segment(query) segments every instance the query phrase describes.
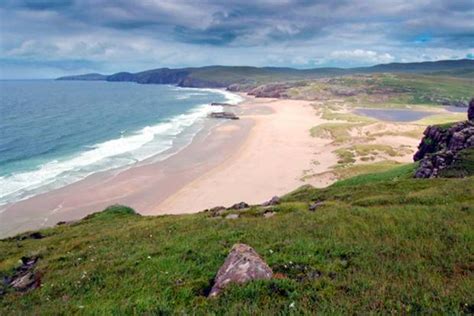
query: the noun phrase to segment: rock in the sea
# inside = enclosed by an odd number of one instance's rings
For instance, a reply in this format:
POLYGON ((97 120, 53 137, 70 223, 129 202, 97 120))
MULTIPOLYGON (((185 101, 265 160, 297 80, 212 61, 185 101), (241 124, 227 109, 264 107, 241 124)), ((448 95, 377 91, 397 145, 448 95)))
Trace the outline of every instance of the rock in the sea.
POLYGON ((237 214, 229 214, 224 218, 229 219, 238 219, 239 217, 239 215, 237 214))
POLYGON ((231 283, 235 283, 242 284, 254 280, 271 279, 273 275, 273 271, 271 269, 265 262, 256 252, 253 248, 245 244, 235 244, 215 277, 214 284, 210 292, 209 297, 215 297, 227 286, 231 283))
POLYGON ((239 202, 241 203, 237 203, 228 208, 229 210, 231 209, 238 210, 245 209, 250 207, 250 205, 244 202, 239 202))
POLYGON ((218 102, 213 102, 212 101, 211 106, 237 106, 234 104, 226 103, 218 102))
POLYGON ((222 119, 226 119, 237 120, 240 118, 233 113, 229 112, 213 112, 209 114, 210 119, 211 118, 222 119))
POLYGON ((280 198, 277 196, 273 196, 275 197, 272 197, 269 201, 262 203, 262 206, 267 206, 278 205, 280 202, 280 198))
POLYGON ((468 120, 473 121, 474 121, 474 98, 472 98, 469 104, 468 113, 468 120))

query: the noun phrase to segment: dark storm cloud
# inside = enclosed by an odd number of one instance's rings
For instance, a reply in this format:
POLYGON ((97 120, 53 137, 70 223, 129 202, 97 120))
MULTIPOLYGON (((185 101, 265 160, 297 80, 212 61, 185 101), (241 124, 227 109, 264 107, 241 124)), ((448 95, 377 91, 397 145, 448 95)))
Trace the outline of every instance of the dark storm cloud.
POLYGON ((472 54, 474 38, 474 2, 461 0, 395 0, 343 1, 263 0, 255 1, 175 0, 5 0, 0 2, 1 44, 1 57, 7 58, 57 61, 61 63, 77 60, 88 60, 93 71, 99 63, 106 69, 115 70, 112 65, 129 65, 133 68, 166 65, 201 65, 209 63, 292 66, 306 67, 317 65, 351 66, 394 61, 431 60, 472 54))

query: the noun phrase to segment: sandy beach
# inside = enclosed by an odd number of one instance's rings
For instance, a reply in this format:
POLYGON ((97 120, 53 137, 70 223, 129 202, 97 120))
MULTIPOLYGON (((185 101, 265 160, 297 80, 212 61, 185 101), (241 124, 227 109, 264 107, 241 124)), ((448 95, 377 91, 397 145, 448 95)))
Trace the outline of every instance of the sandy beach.
MULTIPOLYGON (((253 126, 247 138, 241 147, 224 162, 193 181, 168 198, 163 202, 148 210, 146 214, 177 213, 188 212, 190 206, 198 210, 218 206, 229 206, 237 202, 244 201, 252 204, 266 201, 275 195, 281 195, 293 190, 306 183, 319 187, 327 186, 332 180, 328 177, 313 178, 308 182, 302 182, 303 170, 324 171, 336 162, 336 156, 328 148, 329 140, 321 139, 315 140, 310 134, 311 127, 325 122, 317 114, 309 101, 262 99, 252 99, 241 105, 242 110, 246 113, 244 117, 253 121, 253 126), (317 160, 318 164, 313 163, 317 160)), ((221 132, 228 132, 224 125, 221 132)))
MULTIPOLYGON (((240 116, 240 120, 234 120, 217 122, 210 119, 209 126, 197 134, 191 144, 165 160, 154 162, 150 159, 125 170, 115 170, 95 174, 68 186, 15 203, 0 207, 0 237, 7 236, 20 232, 54 225, 60 221, 76 220, 113 204, 121 204, 130 206, 143 215, 174 214, 198 212, 214 206, 229 206, 237 202, 258 203, 266 201, 273 196, 285 194, 305 184, 310 184, 317 187, 325 187, 338 179, 330 171, 339 159, 334 152, 337 147, 331 139, 311 137, 310 128, 330 121, 324 120, 310 101, 256 98, 244 96, 245 100, 238 107, 230 108, 240 116)), ((384 144, 408 144, 412 147, 416 146, 417 141, 409 137, 384 136, 384 144)), ((396 159, 406 163, 411 160, 411 152, 396 159)), ((362 129, 359 133, 368 133, 362 129)))

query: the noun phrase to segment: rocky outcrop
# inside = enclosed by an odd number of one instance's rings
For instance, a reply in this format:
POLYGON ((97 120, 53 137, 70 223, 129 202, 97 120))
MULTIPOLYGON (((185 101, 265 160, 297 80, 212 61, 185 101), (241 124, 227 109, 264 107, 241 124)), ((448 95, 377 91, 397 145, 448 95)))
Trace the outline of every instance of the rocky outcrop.
POLYGON ((11 287, 17 291, 24 292, 33 289, 38 288, 41 284, 41 274, 35 270, 38 259, 37 257, 25 257, 21 258, 22 265, 17 268, 12 276, 5 278, 4 282, 7 286, 11 287))
POLYGON ((234 104, 226 103, 218 102, 213 102, 209 105, 214 106, 237 106, 234 104))
POLYGON ((242 284, 254 280, 271 279, 273 275, 273 271, 266 263, 256 252, 253 248, 245 244, 235 244, 226 259, 224 263, 220 268, 215 278, 213 286, 208 297, 215 297, 227 286, 232 283, 242 284))
POLYGON ((472 100, 468 112, 468 121, 456 123, 450 126, 428 126, 424 132, 424 136, 414 156, 414 161, 420 161, 419 166, 415 173, 415 178, 428 178, 437 177, 440 171, 446 168, 455 162, 460 151, 469 148, 474 148, 474 103, 472 100))
POLYGON ((244 202, 241 202, 237 203, 228 208, 228 210, 240 210, 245 209, 250 207, 250 205, 248 203, 244 202))
POLYGON ((472 98, 469 104, 468 113, 468 120, 473 121, 474 121, 474 98, 472 98))
POLYGON ((301 82, 296 83, 275 83, 262 85, 250 90, 248 94, 256 97, 269 98, 289 98, 288 90, 293 87, 302 86, 307 83, 301 82))
POLYGON ((222 119, 226 119, 237 120, 240 118, 233 113, 229 112, 213 112, 209 114, 210 119, 211 118, 222 119))
POLYGON ((277 196, 273 196, 270 200, 265 202, 260 205, 264 206, 271 206, 280 204, 280 198, 277 196))

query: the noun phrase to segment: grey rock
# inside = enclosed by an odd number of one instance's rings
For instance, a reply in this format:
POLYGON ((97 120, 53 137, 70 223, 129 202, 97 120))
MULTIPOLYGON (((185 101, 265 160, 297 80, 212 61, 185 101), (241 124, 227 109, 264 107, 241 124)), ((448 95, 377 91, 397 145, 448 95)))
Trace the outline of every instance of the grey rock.
POLYGON ((271 279, 273 275, 273 271, 266 263, 256 252, 253 248, 245 244, 235 244, 226 259, 224 263, 220 268, 215 278, 213 286, 208 297, 215 297, 227 286, 232 283, 242 284, 254 280, 260 280, 271 279))
POLYGON ((274 216, 276 213, 271 211, 267 211, 262 215, 266 218, 269 218, 274 216))
POLYGON ((317 209, 318 208, 322 206, 323 204, 324 206, 324 202, 318 201, 320 202, 314 202, 310 204, 308 210, 312 212, 316 211, 317 209))
POLYGON ((239 210, 249 208, 250 206, 250 205, 244 202, 240 202, 238 203, 237 203, 228 208, 229 209, 239 210))
POLYGON ((226 103, 218 102, 213 102, 212 101, 211 106, 237 106, 234 104, 226 103))
POLYGON ((30 257, 22 257, 22 265, 16 269, 14 275, 6 280, 6 284, 12 287, 16 290, 22 292, 37 288, 41 285, 41 274, 34 271, 38 260, 37 257, 28 258, 30 257))
POLYGON ((418 151, 414 156, 414 160, 420 162, 414 176, 416 178, 430 178, 437 177, 440 171, 451 165, 458 157, 458 153, 464 149, 474 147, 474 121, 462 121, 454 124, 448 128, 437 126, 430 126, 426 128, 423 139, 418 147, 418 151))
POLYGON ((209 211, 213 217, 217 216, 221 216, 224 212, 226 209, 225 207, 221 206, 216 206, 218 207, 214 207, 209 210, 209 211))
POLYGON ((262 206, 269 206, 276 205, 280 204, 280 198, 277 196, 272 197, 269 201, 262 203, 262 206))
POLYGON ((237 120, 240 118, 233 113, 229 112, 213 112, 209 114, 210 119, 211 118, 222 119, 226 119, 237 120))
POLYGON ((229 214, 224 218, 229 219, 238 219, 239 217, 239 215, 237 214, 229 214))

